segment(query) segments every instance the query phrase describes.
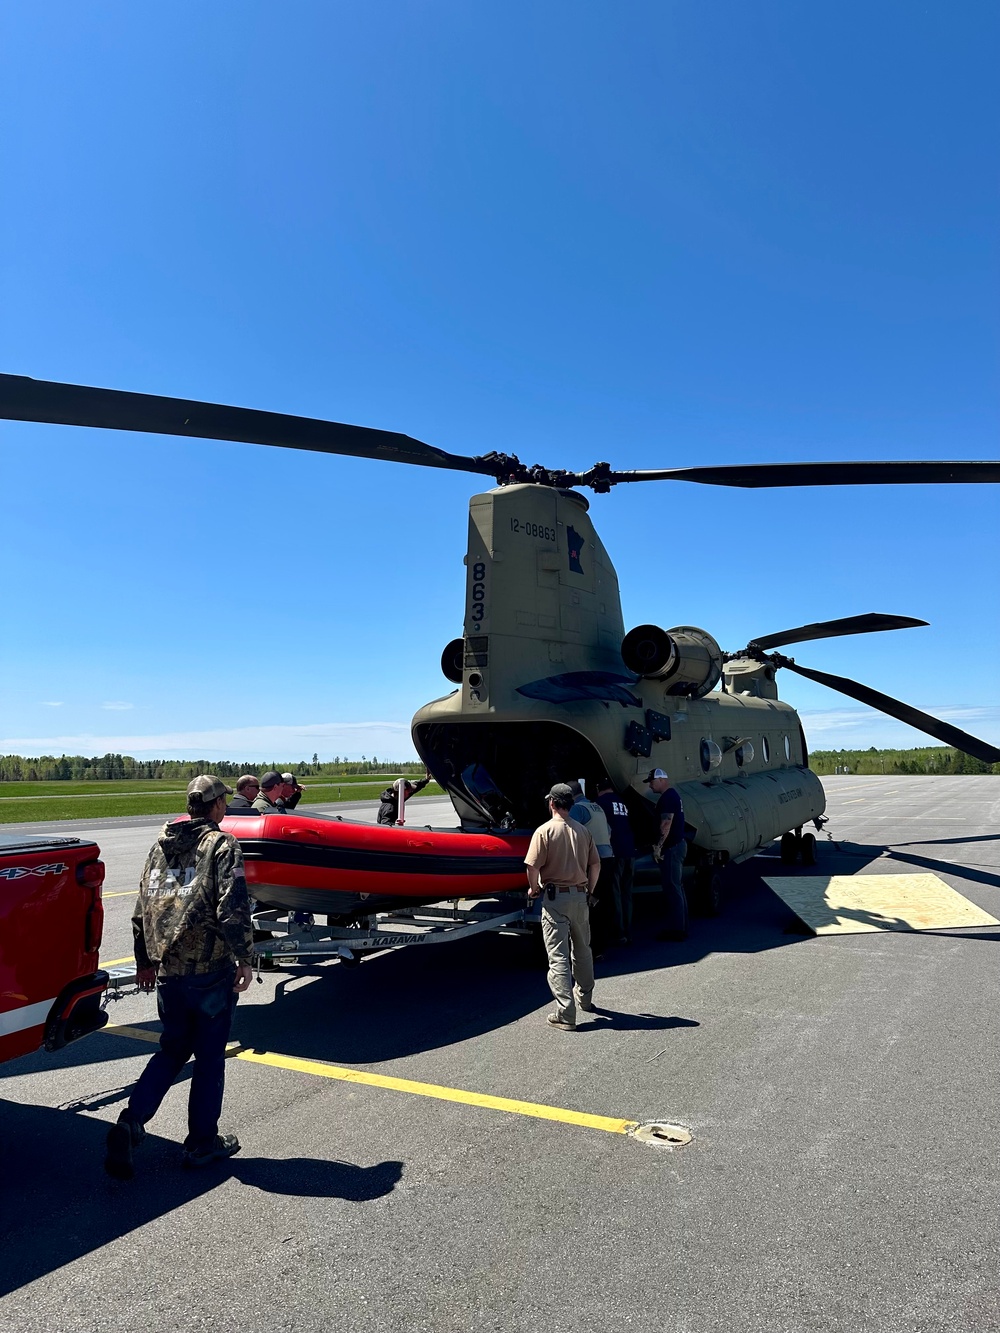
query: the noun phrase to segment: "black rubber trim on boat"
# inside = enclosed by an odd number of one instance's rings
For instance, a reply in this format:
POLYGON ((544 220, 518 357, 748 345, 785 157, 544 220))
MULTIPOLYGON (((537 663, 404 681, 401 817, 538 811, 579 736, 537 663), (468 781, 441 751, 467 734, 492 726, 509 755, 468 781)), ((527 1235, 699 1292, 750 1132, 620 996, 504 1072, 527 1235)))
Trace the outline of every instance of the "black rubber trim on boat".
POLYGON ((471 857, 388 852, 379 850, 293 844, 277 839, 239 839, 245 860, 352 871, 401 875, 412 874, 442 876, 508 875, 524 871, 523 857, 471 857))

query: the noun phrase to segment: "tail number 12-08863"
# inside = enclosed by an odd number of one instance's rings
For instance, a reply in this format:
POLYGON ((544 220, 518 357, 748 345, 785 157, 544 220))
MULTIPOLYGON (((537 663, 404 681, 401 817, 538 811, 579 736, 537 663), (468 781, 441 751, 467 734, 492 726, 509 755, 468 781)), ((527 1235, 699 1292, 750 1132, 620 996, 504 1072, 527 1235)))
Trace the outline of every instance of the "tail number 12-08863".
POLYGON ((552 542, 556 540, 556 529, 533 522, 523 522, 512 516, 510 520, 511 531, 532 537, 552 542))
POLYGON ((471 594, 470 619, 476 625, 483 621, 485 614, 486 584, 485 586, 486 567, 484 562, 477 562, 473 565, 471 594))

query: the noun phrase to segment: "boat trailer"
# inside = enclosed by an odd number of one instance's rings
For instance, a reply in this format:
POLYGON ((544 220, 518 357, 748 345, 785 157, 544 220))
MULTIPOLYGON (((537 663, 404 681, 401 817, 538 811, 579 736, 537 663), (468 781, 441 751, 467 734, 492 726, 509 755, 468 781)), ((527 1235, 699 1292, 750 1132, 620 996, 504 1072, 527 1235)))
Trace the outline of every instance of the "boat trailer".
MULTIPOLYGON (((529 937, 538 932, 541 916, 541 897, 529 903, 518 893, 519 906, 506 909, 495 900, 460 899, 374 914, 350 926, 318 925, 313 914, 276 909, 260 909, 253 913, 254 946, 253 965, 259 981, 261 970, 284 969, 291 963, 337 962, 348 967, 359 965, 363 956, 423 945, 449 943, 491 932, 529 937)), ((117 999, 136 982, 135 962, 107 969, 109 977, 107 999, 117 999)))

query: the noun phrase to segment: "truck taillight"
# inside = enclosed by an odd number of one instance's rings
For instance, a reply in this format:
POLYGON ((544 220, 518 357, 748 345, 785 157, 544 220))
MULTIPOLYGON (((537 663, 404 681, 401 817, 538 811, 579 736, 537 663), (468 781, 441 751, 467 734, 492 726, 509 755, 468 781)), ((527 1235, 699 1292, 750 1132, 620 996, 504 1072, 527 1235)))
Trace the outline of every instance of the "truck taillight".
POLYGON ((104 864, 100 859, 78 864, 76 873, 78 882, 83 886, 100 890, 104 882, 106 869, 104 864))
POLYGON ((104 920, 104 908, 102 899, 97 895, 87 912, 85 922, 85 952, 93 952, 98 950, 102 941, 104 920))
POLYGON ((96 859, 78 865, 76 873, 78 882, 82 887, 92 890, 92 900, 85 917, 84 941, 85 952, 94 952, 99 949, 103 935, 104 909, 101 891, 105 876, 105 866, 102 860, 96 859))

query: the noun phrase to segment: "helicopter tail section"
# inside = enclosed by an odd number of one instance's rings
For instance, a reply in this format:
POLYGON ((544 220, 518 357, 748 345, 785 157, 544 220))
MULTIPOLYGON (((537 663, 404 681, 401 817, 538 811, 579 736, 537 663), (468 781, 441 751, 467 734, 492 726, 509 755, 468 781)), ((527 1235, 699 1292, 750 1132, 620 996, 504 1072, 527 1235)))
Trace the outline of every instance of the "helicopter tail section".
POLYGON ((454 645, 449 645, 450 679, 460 686, 461 713, 468 718, 478 717, 519 704, 518 688, 529 682, 574 672, 622 672, 620 645, 624 634, 617 575, 590 519, 587 499, 575 492, 522 483, 503 487, 473 497, 470 503, 469 541, 466 559, 466 601, 461 670, 454 645))

